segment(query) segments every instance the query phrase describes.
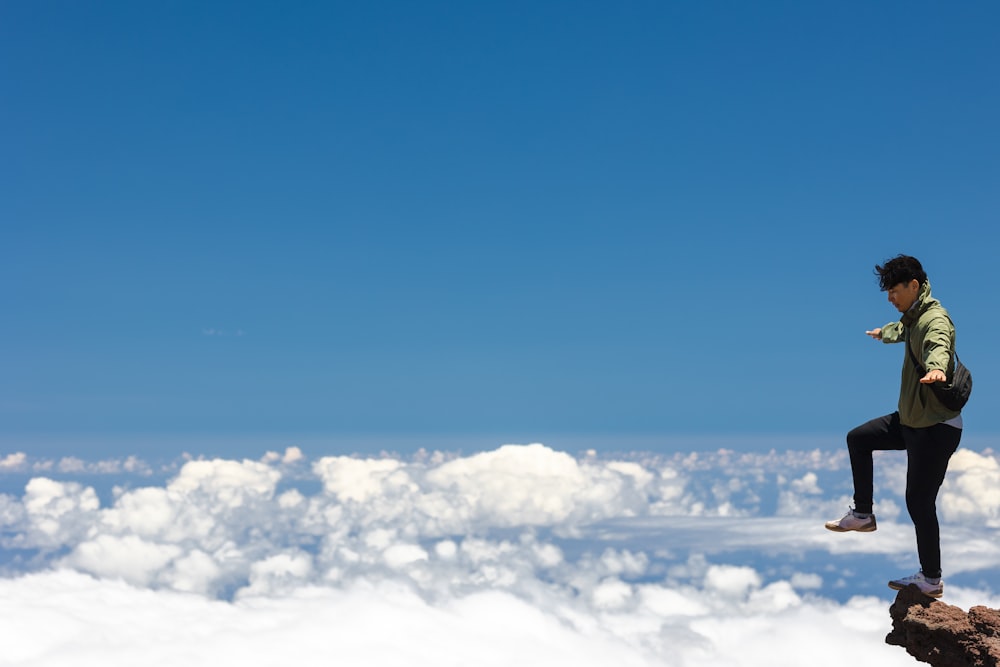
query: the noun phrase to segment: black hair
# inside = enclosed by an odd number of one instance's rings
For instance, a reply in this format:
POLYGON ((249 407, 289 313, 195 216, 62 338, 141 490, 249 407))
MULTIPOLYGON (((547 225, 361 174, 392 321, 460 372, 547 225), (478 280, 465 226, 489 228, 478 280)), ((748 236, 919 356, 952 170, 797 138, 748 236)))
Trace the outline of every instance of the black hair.
POLYGON ((893 258, 885 261, 884 265, 875 265, 875 272, 878 276, 881 290, 886 292, 892 287, 901 283, 909 283, 915 278, 921 286, 926 282, 927 276, 920 262, 914 257, 901 254, 893 258))

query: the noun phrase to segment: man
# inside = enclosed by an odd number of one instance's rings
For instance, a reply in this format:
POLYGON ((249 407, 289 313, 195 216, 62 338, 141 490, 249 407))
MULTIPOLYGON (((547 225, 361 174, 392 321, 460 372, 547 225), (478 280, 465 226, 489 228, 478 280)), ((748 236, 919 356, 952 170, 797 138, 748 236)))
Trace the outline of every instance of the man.
POLYGON ((847 436, 854 486, 854 508, 841 519, 825 523, 827 529, 839 532, 871 532, 877 530, 873 510, 873 450, 905 450, 907 454, 906 505, 915 528, 918 555, 921 568, 916 574, 889 581, 889 587, 898 591, 911 583, 930 598, 943 595, 939 530, 936 508, 936 497, 945 476, 949 460, 959 445, 963 427, 961 414, 943 406, 930 387, 935 382, 947 382, 954 372, 955 330, 947 312, 931 294, 930 284, 920 262, 914 257, 900 255, 875 268, 882 290, 887 292, 889 301, 902 315, 900 320, 865 333, 884 343, 905 343, 923 368, 918 368, 908 352, 904 352, 898 411, 875 419, 853 429, 847 436))

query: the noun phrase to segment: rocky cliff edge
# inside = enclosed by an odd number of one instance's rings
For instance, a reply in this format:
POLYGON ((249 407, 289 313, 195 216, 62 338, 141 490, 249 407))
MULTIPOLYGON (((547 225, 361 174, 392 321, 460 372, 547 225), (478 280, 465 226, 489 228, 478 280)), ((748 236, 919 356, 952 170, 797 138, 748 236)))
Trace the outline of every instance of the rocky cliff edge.
POLYGON ((966 613, 960 608, 926 597, 912 585, 899 592, 889 611, 893 622, 892 630, 886 637, 886 643, 902 647, 917 660, 938 667, 1000 667, 1000 611, 982 606, 974 606, 966 613))

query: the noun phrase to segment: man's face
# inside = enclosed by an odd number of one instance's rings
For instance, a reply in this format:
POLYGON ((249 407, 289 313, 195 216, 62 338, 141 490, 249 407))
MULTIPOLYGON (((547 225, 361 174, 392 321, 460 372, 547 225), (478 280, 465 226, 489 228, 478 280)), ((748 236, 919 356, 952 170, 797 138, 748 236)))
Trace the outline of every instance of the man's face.
POLYGON ((908 283, 900 283, 887 290, 888 300, 899 312, 903 313, 907 311, 918 298, 920 289, 920 284, 915 278, 908 283))

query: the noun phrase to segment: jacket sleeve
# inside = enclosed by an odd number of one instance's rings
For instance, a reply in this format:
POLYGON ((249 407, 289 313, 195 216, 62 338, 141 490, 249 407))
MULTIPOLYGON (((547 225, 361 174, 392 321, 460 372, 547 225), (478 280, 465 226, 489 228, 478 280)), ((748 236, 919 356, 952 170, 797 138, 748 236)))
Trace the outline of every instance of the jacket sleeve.
POLYGON ((883 343, 898 343, 904 341, 904 328, 901 322, 897 321, 884 325, 881 330, 881 339, 883 343))
POLYGON ((934 317, 929 323, 923 339, 921 352, 923 364, 927 371, 940 370, 948 374, 950 370, 952 352, 953 326, 948 317, 934 317))

